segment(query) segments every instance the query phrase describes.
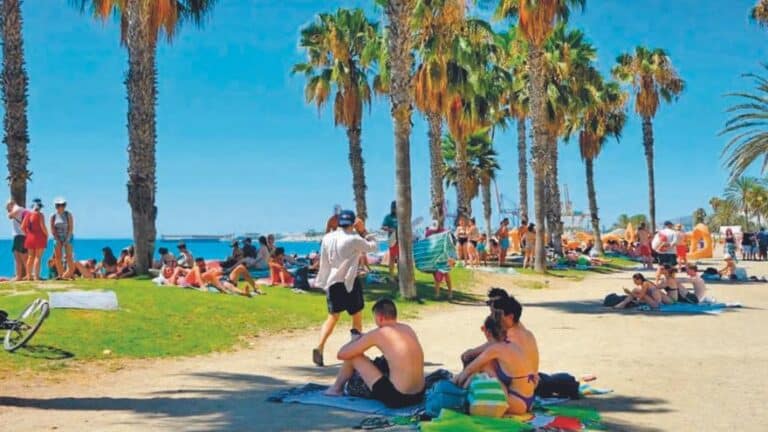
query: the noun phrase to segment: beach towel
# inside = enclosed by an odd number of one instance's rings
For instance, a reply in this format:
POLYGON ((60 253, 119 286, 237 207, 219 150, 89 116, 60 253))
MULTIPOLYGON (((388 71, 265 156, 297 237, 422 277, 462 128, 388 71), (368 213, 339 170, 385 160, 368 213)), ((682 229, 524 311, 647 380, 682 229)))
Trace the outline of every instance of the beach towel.
POLYGON ((446 273, 450 272, 449 259, 455 259, 455 248, 451 232, 444 232, 442 233, 434 234, 427 238, 415 242, 414 247, 414 259, 416 268, 421 272, 432 273, 439 271, 446 273))
POLYGON ((660 305, 659 309, 655 311, 646 305, 638 306, 636 309, 640 311, 651 312, 686 314, 718 314, 730 308, 741 308, 741 303, 701 303, 697 304, 683 303, 668 304, 670 305, 664 304, 660 305))
POLYGON ((49 293, 49 304, 52 309, 60 309, 64 308, 75 309, 100 310, 118 310, 118 300, 115 291, 66 291, 68 292, 49 293))
POLYGON ((429 422, 423 422, 419 425, 421 432, 460 432, 487 431, 491 432, 551 430, 568 431, 598 430, 602 427, 600 414, 595 410, 588 408, 555 406, 536 410, 530 414, 500 418, 501 419, 466 415, 450 410, 443 410, 439 417, 429 422))
POLYGON ((345 396, 337 397, 324 395, 323 393, 328 387, 311 383, 305 385, 281 391, 274 394, 267 399, 269 402, 284 403, 296 403, 306 405, 313 405, 339 409, 363 413, 380 415, 389 417, 404 416, 412 416, 417 412, 423 410, 423 404, 410 407, 396 409, 388 408, 382 403, 376 400, 345 396))

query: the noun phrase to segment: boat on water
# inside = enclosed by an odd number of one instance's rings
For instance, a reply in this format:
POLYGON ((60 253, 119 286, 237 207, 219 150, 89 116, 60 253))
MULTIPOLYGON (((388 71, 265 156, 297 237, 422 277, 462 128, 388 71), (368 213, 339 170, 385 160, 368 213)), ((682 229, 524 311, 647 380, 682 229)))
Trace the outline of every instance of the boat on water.
POLYGON ((236 238, 234 234, 214 235, 197 235, 175 234, 163 234, 159 237, 161 241, 172 242, 224 242, 231 241, 236 238))

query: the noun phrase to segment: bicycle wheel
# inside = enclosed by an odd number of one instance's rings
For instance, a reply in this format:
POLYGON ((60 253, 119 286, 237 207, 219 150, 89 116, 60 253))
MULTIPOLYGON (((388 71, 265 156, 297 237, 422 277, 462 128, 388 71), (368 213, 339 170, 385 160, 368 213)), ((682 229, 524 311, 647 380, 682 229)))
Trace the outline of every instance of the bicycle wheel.
POLYGON ((15 322, 12 328, 7 331, 4 340, 4 349, 9 352, 13 352, 23 346, 33 337, 49 314, 49 305, 47 301, 42 299, 36 299, 23 311, 15 322))

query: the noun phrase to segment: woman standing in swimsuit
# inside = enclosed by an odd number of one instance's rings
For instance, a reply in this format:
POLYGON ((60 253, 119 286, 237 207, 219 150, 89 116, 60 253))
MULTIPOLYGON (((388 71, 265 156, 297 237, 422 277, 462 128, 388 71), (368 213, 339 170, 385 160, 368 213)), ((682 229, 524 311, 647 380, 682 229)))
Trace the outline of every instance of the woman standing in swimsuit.
POLYGON ((538 369, 535 361, 523 351, 518 344, 506 340, 506 334, 501 325, 501 323, 492 316, 488 316, 485 321, 482 330, 489 343, 478 357, 471 361, 461 373, 455 377, 454 381, 458 386, 466 387, 476 373, 483 372, 499 380, 506 392, 508 405, 507 414, 518 415, 531 412, 535 398, 534 394, 538 381, 538 369))
POLYGON ((469 243, 467 247, 468 258, 471 265, 479 265, 479 255, 477 247, 480 236, 479 228, 477 227, 475 218, 471 218, 469 221, 468 234, 469 243))
POLYGON ((725 254, 734 257, 736 250, 735 237, 731 229, 727 228, 725 232, 725 254))
POLYGON ((536 233, 535 224, 531 223, 526 229, 526 230, 521 237, 525 240, 524 245, 524 257, 523 268, 530 266, 530 268, 534 269, 534 261, 535 243, 536 233))
POLYGON ((41 211, 43 207, 42 200, 36 199, 33 200, 32 211, 28 212, 23 219, 21 227, 25 235, 25 241, 24 246, 28 251, 28 255, 26 267, 27 272, 27 276, 26 280, 40 280, 41 260, 44 251, 47 245, 48 235, 48 231, 45 225, 45 217, 41 211))
POLYGON ((496 233, 496 236, 499 241, 499 267, 503 266, 506 262, 507 251, 508 251, 510 245, 509 234, 509 223, 510 223, 508 218, 504 218, 501 222, 499 228, 496 233))
POLYGON ((457 257, 460 262, 468 260, 468 250, 467 246, 469 239, 469 230, 467 224, 467 220, 464 216, 460 216, 458 220, 457 229, 456 227, 455 235, 457 239, 457 257))

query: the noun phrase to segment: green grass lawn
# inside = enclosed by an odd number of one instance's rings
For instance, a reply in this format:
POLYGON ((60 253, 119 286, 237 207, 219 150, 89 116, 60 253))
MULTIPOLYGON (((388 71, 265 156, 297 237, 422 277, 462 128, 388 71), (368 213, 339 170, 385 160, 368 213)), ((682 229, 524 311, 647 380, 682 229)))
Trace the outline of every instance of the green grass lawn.
MULTIPOLYGON (((48 283, 40 287, 30 284, 0 284, 0 307, 14 317, 36 297, 47 298, 47 291, 59 289, 107 289, 117 292, 121 310, 112 312, 54 309, 28 348, 24 348, 11 355, 0 349, 0 375, 17 370, 55 370, 65 368, 73 360, 85 360, 127 358, 149 358, 194 355, 226 350, 239 346, 246 338, 280 331, 319 326, 327 315, 325 296, 321 293, 296 294, 283 287, 266 287, 267 295, 254 298, 208 293, 173 287, 158 287, 147 280, 76 281, 70 284, 48 283)), ((397 301, 401 314, 406 319, 416 316, 420 308, 439 303, 434 297, 431 275, 417 273, 417 285, 420 301, 397 301)), ((369 309, 372 302, 381 297, 398 298, 395 284, 379 284, 366 286, 366 327, 371 326, 372 319, 369 309)), ((473 301, 474 297, 468 293, 472 273, 457 268, 453 273, 456 300, 473 301)), ((348 327, 348 318, 344 318, 341 327, 348 327)))

